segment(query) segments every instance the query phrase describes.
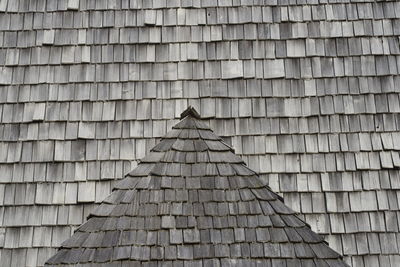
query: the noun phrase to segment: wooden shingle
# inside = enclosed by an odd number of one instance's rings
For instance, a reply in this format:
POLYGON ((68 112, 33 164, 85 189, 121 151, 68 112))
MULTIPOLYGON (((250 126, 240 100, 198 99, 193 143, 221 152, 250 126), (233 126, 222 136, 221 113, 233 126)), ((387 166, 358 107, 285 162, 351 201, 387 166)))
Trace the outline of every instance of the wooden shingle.
MULTIPOLYGON (((247 257, 251 263, 255 258, 296 256, 293 241, 304 241, 303 245, 309 243, 317 258, 323 261, 329 259, 345 266, 338 254, 322 243, 323 239, 313 232, 296 217, 294 212, 282 203, 280 198, 261 182, 255 173, 240 163, 233 163, 228 159, 233 158, 232 150, 226 145, 205 125, 200 120, 199 114, 190 106, 182 115, 182 120, 152 151, 159 151, 160 157, 149 156, 122 180, 116 187, 111 195, 90 215, 87 223, 83 224, 73 236, 63 243, 64 247, 54 256, 46 264, 72 263, 87 262, 83 252, 86 247, 96 249, 94 257, 88 260, 95 263, 114 262, 128 258, 127 252, 131 251, 130 259, 141 261, 156 261, 162 259, 178 258, 194 265, 194 255, 209 257, 204 252, 194 251, 193 244, 207 244, 220 247, 213 257, 230 256, 229 244, 240 241, 239 233, 243 241, 252 242, 247 252, 235 253, 239 258, 247 257), (190 161, 189 153, 200 153, 204 150, 212 155, 204 160, 208 164, 190 161), (195 184, 202 188, 198 192, 198 202, 186 204, 195 184), (167 255, 159 250, 152 252, 160 244, 178 245, 176 250, 170 250, 167 255), (135 233, 136 238, 122 233, 125 241, 121 244, 119 227, 123 226, 135 233), (223 178, 231 181, 227 186, 228 191, 223 191, 216 187, 223 178), (157 239, 157 231, 169 233, 170 239, 157 239), (131 223, 117 225, 115 221, 129 220, 126 215, 135 215, 140 217, 130 217, 131 223), (237 224, 231 226, 226 218, 228 214, 236 219, 237 224), (193 139, 205 143, 204 149, 194 145, 193 139), (278 250, 270 250, 265 254, 265 246, 280 246, 278 250), (169 182, 155 182, 166 175, 170 177, 169 182), (170 212, 163 213, 155 207, 162 205, 170 212), (230 191, 238 193, 236 198, 232 198, 230 191), (302 225, 302 229, 293 228, 293 225, 302 225), (133 183, 137 184, 133 189, 129 186, 133 183), (87 235, 86 241, 79 237, 87 235), (255 232, 264 233, 257 237, 255 232), (189 133, 198 131, 197 135, 189 133), (213 172, 211 166, 216 166, 213 172), (196 217, 188 216, 194 213, 196 217), (264 217, 258 220, 256 216, 264 217), (288 222, 286 227, 283 220, 288 222), (113 250, 114 257, 110 256, 113 250), (210 234, 206 235, 205 230, 210 234)), ((78 185, 78 202, 94 201, 96 193, 94 182, 83 182, 78 185)), ((296 190, 289 175, 282 185, 282 190, 288 191, 296 190)), ((60 237, 67 232, 57 232, 53 243, 58 246, 60 237)))

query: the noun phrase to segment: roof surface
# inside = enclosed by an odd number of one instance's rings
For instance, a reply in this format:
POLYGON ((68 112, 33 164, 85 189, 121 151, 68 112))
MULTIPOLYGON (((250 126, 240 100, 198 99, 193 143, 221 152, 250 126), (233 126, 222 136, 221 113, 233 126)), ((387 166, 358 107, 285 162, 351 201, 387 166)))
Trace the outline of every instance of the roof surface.
POLYGON ((117 184, 112 193, 89 216, 88 221, 78 228, 74 235, 63 243, 59 252, 46 262, 51 265, 99 264, 118 263, 157 264, 161 266, 243 266, 247 264, 265 266, 348 266, 340 260, 341 256, 328 247, 323 238, 315 233, 301 220, 295 216, 295 212, 283 204, 279 197, 263 184, 255 172, 247 168, 243 161, 233 153, 233 149, 225 143, 198 119, 199 114, 190 106, 182 115, 184 118, 156 144, 136 168, 117 184))
POLYGON ((211 126, 271 188, 285 199, 285 204, 301 214, 302 218, 353 266, 400 266, 399 206, 400 202, 399 146, 400 112, 400 1, 346 0, 174 0, 0 0, 0 262, 5 266, 41 266, 85 219, 90 212, 110 193, 116 181, 129 172, 166 131, 179 120, 181 111, 191 104, 206 118, 205 123, 211 126))

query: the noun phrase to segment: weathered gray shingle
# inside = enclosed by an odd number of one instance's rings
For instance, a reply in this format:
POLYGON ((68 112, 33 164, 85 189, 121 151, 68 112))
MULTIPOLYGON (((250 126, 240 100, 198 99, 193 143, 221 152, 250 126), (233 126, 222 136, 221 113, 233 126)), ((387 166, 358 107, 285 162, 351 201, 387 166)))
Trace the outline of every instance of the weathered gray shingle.
MULTIPOLYGON (((58 1, 20 1, 0 0, 0 173, 0 248, 5 239, 14 246, 0 249, 0 261, 6 266, 41 266, 54 251, 51 236, 66 225, 75 228, 110 191, 114 180, 123 177, 176 121, 181 111, 189 105, 195 106, 225 142, 232 144, 249 167, 260 172, 260 177, 276 191, 281 191, 288 205, 300 213, 314 230, 322 234, 350 265, 398 266, 398 247, 383 247, 380 240, 390 240, 399 233, 394 223, 398 209, 398 169, 400 161, 397 133, 399 129, 399 66, 400 4, 396 1, 287 1, 220 1, 98 1, 80 0, 58 1), (372 208, 362 207, 354 193, 361 193, 372 208), (21 239, 11 243, 10 229, 15 229, 21 239), (348 217, 357 218, 349 233, 346 228, 348 217), (91 182, 94 189, 79 189, 79 184, 91 182), (37 196, 37 190, 45 192, 44 185, 49 185, 48 196, 37 196), (34 242, 30 243, 30 232, 32 228, 34 242)), ((233 259, 192 261, 192 265, 249 264, 248 260, 236 259, 234 255, 260 255, 260 248, 244 243, 234 248, 218 247, 223 255, 233 259)), ((171 246, 162 250, 156 248, 144 251, 144 258, 159 258, 179 248, 171 246)), ((127 253, 135 255, 142 250, 106 251, 110 257, 125 258, 127 253)), ((193 243, 193 258, 197 250, 203 255, 213 255, 209 245, 199 248, 193 243)), ((186 161, 207 160, 207 154, 189 155, 186 161)), ((229 172, 226 167, 214 165, 208 173, 229 172)), ((297 264, 289 260, 267 261, 262 264, 297 264)), ((183 168, 184 175, 203 170, 196 168, 183 168)), ((98 254, 94 250, 82 252, 86 259, 98 254)), ((212 154, 213 160, 225 159, 233 164, 233 159, 212 154)), ((175 253, 167 264, 180 265, 175 253)), ((190 185, 197 188, 213 184, 208 181, 190 185)), ((181 151, 168 157, 183 161, 181 151)), ((81 253, 77 250, 67 256, 72 261, 81 253)), ((148 227, 155 229, 158 222, 150 221, 148 227)), ((174 174, 179 167, 163 171, 174 174)), ((180 218, 179 225, 191 225, 180 218)), ((277 252, 291 251, 278 246, 277 252)), ((219 225, 226 219, 219 219, 214 225, 219 225)), ((217 186, 226 187, 227 181, 217 186)), ((195 143, 201 149, 208 147, 195 143)), ((188 198, 197 199, 195 193, 188 198)))

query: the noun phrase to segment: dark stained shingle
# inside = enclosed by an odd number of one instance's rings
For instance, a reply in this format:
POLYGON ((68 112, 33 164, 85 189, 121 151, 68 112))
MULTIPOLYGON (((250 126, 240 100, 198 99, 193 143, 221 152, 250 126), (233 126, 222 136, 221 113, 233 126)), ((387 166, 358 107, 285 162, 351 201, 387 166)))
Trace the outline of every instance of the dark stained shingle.
POLYGON ((259 259, 280 258, 284 259, 288 258, 297 259, 300 263, 308 258, 318 259, 328 265, 328 260, 339 266, 348 266, 341 260, 341 256, 328 247, 321 236, 315 233, 296 216, 295 212, 283 204, 282 199, 261 182, 256 173, 247 168, 240 159, 236 159, 230 147, 225 144, 200 120, 200 116, 192 106, 181 114, 182 119, 160 142, 153 151, 127 176, 89 217, 88 221, 79 228, 72 237, 64 242, 61 250, 48 261, 49 265, 81 263, 117 263, 125 259, 136 260, 143 263, 147 261, 155 263, 160 260, 175 259, 182 260, 187 266, 195 265, 209 257, 219 261, 225 258, 247 259, 248 263, 256 263, 259 259), (213 156, 202 159, 198 157, 188 161, 187 155, 203 152, 213 156), (227 178, 226 190, 220 190, 218 185, 227 178), (91 257, 87 258, 87 249, 95 249, 91 257), (204 147, 195 146, 194 141, 206 143, 204 147), (215 172, 210 173, 209 166, 215 166, 215 172), (236 197, 232 196, 231 192, 236 192, 236 197))

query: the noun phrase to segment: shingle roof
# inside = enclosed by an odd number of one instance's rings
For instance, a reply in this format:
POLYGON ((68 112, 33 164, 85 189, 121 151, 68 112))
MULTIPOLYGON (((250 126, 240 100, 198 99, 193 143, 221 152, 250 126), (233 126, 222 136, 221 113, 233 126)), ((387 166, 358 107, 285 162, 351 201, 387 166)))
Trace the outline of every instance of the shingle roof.
POLYGON ((192 266, 243 266, 247 264, 259 264, 265 266, 286 266, 290 263, 296 266, 347 266, 341 259, 340 255, 327 246, 323 238, 312 231, 308 225, 296 216, 295 212, 283 204, 280 197, 271 191, 259 178, 256 173, 247 167, 239 156, 234 155, 232 148, 228 145, 202 122, 194 108, 190 107, 182 115, 183 119, 168 132, 135 169, 116 185, 112 193, 90 215, 88 221, 78 228, 74 235, 63 243, 58 253, 48 260, 48 264, 59 265, 71 264, 116 263, 124 261, 132 263, 153 263, 192 266))
POLYGON ((189 105, 194 106, 223 140, 234 148, 237 154, 304 220, 353 266, 400 266, 400 144, 400 58, 400 1, 349 0, 26 0, 0 0, 0 262, 5 266, 41 266, 85 219, 88 214, 109 194, 114 186, 178 120, 181 111, 189 105))

